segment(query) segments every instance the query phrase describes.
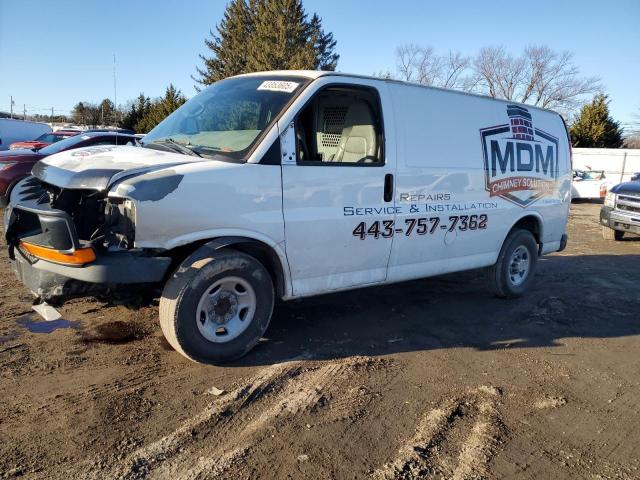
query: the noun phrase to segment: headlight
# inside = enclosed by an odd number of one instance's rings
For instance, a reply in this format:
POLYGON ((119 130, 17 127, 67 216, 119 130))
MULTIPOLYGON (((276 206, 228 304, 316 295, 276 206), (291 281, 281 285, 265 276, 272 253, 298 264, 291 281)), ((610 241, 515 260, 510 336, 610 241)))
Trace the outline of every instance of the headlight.
POLYGON ((9 168, 17 163, 18 162, 0 162, 0 171, 2 171, 9 168))
POLYGON ((608 207, 614 208, 615 207, 616 199, 616 194, 611 192, 607 192, 607 193, 604 200, 604 205, 608 207))

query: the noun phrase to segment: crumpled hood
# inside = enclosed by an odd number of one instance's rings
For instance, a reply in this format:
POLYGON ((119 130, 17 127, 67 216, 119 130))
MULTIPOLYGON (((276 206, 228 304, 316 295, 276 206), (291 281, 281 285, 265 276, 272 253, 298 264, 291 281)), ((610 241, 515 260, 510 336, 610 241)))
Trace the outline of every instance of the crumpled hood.
POLYGON ((33 175, 44 182, 63 188, 72 189, 88 189, 101 191, 119 179, 181 164, 206 161, 210 160, 171 152, 167 152, 141 147, 104 145, 75 149, 62 152, 49 156, 35 164, 32 171, 33 175))

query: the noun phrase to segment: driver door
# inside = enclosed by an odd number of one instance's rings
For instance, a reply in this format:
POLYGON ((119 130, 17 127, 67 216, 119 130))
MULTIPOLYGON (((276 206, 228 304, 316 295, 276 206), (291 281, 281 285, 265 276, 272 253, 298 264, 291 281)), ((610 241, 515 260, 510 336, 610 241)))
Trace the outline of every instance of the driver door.
POLYGON ((286 251, 291 273, 294 295, 300 296, 383 282, 386 278, 387 269, 393 238, 392 223, 395 217, 394 189, 395 157, 385 141, 381 92, 377 88, 366 86, 329 86, 319 90, 289 125, 280 125, 283 156, 282 172, 286 251))

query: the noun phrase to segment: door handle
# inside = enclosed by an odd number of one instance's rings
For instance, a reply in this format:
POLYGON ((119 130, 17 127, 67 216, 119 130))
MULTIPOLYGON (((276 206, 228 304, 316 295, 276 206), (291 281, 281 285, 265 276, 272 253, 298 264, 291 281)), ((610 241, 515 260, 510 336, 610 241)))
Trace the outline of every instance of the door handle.
POLYGON ((387 174, 385 175, 384 186, 384 201, 387 202, 391 202, 393 199, 393 191, 394 187, 393 182, 393 174, 387 174))

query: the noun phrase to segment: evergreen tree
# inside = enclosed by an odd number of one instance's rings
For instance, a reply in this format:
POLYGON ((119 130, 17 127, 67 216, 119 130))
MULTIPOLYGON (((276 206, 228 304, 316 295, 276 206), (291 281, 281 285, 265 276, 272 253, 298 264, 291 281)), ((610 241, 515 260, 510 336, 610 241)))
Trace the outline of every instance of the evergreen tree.
POLYGON ((174 111, 186 102, 184 95, 171 84, 167 88, 163 97, 156 99, 150 106, 147 112, 136 124, 135 132, 139 133, 147 133, 174 111))
POLYGON ((609 102, 607 96, 603 94, 597 94, 594 98, 592 102, 582 107, 580 114, 571 127, 570 131, 573 147, 600 148, 619 148, 623 145, 622 130, 618 122, 614 121, 610 115, 608 106, 609 102))
POLYGON ((216 28, 218 34, 211 33, 211 38, 204 41, 212 56, 201 55, 204 64, 202 68, 197 68, 198 78, 194 78, 198 85, 207 85, 232 75, 264 70, 309 69, 335 70, 340 55, 335 53, 336 43, 332 33, 323 31, 321 19, 316 13, 309 20, 300 0, 231 0, 227 6, 222 20, 216 28))
POLYGON ((81 125, 85 124, 86 116, 86 108, 84 102, 78 102, 73 108, 71 114, 74 122, 81 125))
POLYGON ((120 125, 121 127, 133 130, 138 132, 139 127, 138 123, 148 114, 151 108, 151 102, 149 98, 142 93, 140 93, 137 98, 130 103, 123 115, 120 125))
POLYGON ((308 22, 300 0, 266 0, 258 3, 256 14, 254 20, 254 34, 249 46, 247 65, 250 71, 298 69, 314 69, 316 62, 316 54, 311 36, 311 27, 308 22))
POLYGON ((333 71, 336 69, 339 56, 335 51, 337 43, 331 32, 325 33, 322 28, 321 19, 316 13, 314 13, 310 22, 311 36, 316 54, 316 60, 314 68, 320 70, 333 71))
POLYGON ((252 13, 250 9, 254 7, 254 1, 249 6, 245 0, 232 0, 227 6, 221 22, 216 28, 218 35, 210 30, 211 39, 205 39, 205 45, 214 54, 210 58, 200 55, 204 64, 204 68, 197 67, 197 73, 200 78, 191 77, 200 85, 208 85, 224 78, 246 72, 246 45, 252 33, 252 13))
POLYGON ((100 115, 100 125, 110 125, 114 124, 115 116, 115 107, 113 102, 109 99, 104 99, 98 106, 97 108, 100 115))

